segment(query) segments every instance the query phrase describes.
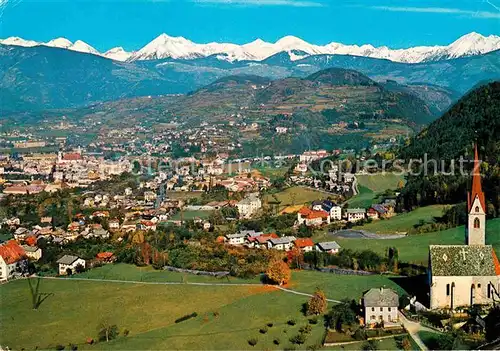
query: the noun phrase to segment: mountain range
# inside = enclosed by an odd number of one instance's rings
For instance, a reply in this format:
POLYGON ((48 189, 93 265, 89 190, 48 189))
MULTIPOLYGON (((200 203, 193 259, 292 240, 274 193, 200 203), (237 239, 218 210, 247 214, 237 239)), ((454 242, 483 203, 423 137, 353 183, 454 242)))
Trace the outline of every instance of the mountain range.
MULTIPOLYGON (((186 94, 227 76, 242 75, 256 75, 274 80, 290 77, 301 78, 327 68, 336 67, 358 71, 377 82, 392 81, 396 84, 419 85, 421 97, 427 95, 426 86, 435 85, 454 92, 452 101, 476 85, 485 81, 500 80, 500 50, 485 54, 442 61, 412 64, 393 62, 388 60, 346 55, 318 55, 308 56, 300 51, 278 53, 262 61, 227 61, 218 59, 216 55, 193 59, 140 60, 129 62, 114 61, 97 55, 46 46, 25 47, 0 44, 0 103, 4 114, 45 109, 79 107, 98 102, 141 96, 156 96, 170 94, 186 94), (307 56, 297 61, 290 56, 307 56)), ((441 107, 449 105, 448 99, 444 99, 441 107)))
POLYGON ((1 44, 29 47, 40 46, 56 47, 101 56, 118 61, 155 60, 168 58, 175 59, 193 59, 207 57, 215 55, 218 60, 235 61, 261 61, 281 52, 287 52, 292 60, 299 60, 312 55, 347 55, 386 59, 396 62, 413 63, 436 61, 483 54, 500 49, 500 36, 492 35, 486 37, 478 33, 472 32, 461 37, 447 46, 420 46, 403 49, 391 49, 386 46, 376 47, 370 44, 360 45, 348 45, 334 42, 324 45, 315 45, 293 36, 285 36, 274 43, 266 42, 260 39, 241 45, 230 43, 221 43, 213 42, 205 44, 195 43, 183 37, 173 37, 163 33, 136 52, 127 52, 121 47, 116 47, 102 53, 83 41, 78 40, 73 43, 67 39, 63 38, 54 39, 48 42, 38 42, 17 37, 10 37, 0 41, 1 44), (296 52, 301 52, 297 56, 296 52))

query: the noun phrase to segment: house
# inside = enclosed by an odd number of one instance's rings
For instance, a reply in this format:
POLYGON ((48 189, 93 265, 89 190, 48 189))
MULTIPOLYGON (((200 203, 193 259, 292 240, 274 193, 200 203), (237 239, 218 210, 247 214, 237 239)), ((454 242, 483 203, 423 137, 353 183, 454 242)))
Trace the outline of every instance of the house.
POLYGON ((96 255, 96 259, 100 262, 107 263, 111 263, 115 261, 116 259, 116 258, 112 252, 101 252, 96 255))
POLYGON ((242 245, 245 243, 245 239, 247 236, 248 235, 244 232, 239 232, 241 233, 230 234, 226 235, 225 238, 225 242, 231 245, 242 245))
POLYGON ((397 323, 399 319, 398 313, 399 301, 399 296, 394 290, 387 288, 372 288, 363 295, 363 305, 365 321, 365 325, 370 326, 374 326, 379 323, 397 323))
POLYGON ((347 209, 346 212, 346 216, 348 221, 351 222, 357 222, 357 221, 365 219, 365 213, 366 213, 365 209, 361 208, 353 208, 351 209, 347 209))
POLYGON ((110 234, 108 231, 102 228, 95 228, 97 229, 93 229, 93 231, 88 234, 87 237, 93 237, 98 238, 105 239, 109 238, 110 234))
POLYGON ((0 245, 0 281, 5 281, 26 270, 27 266, 27 257, 25 252, 23 248, 14 240, 10 240, 0 245))
POLYGON ((299 238, 294 241, 294 246, 300 249, 301 251, 306 252, 310 252, 313 250, 314 246, 314 242, 309 238, 299 238))
POLYGON ((314 201, 312 205, 312 209, 315 210, 322 210, 329 213, 331 221, 332 220, 341 220, 341 215, 342 207, 338 205, 329 200, 325 200, 321 201, 314 201))
POLYGON ((333 241, 329 242, 325 242, 317 243, 315 246, 316 251, 329 253, 330 254, 337 254, 339 251, 341 247, 340 246, 337 242, 333 241))
POLYGON ((305 163, 298 163, 295 168, 294 170, 297 172, 302 173, 306 173, 308 169, 308 165, 305 163))
POLYGON ((280 237, 278 235, 274 233, 264 234, 260 233, 262 234, 255 236, 248 236, 246 239, 246 244, 248 247, 259 248, 267 248, 268 246, 267 242, 271 239, 276 239, 280 237))
POLYGON ((274 238, 273 238, 267 241, 267 245, 268 249, 272 249, 281 250, 287 251, 291 249, 293 245, 293 242, 297 239, 293 236, 284 236, 286 237, 274 238))
POLYGON ((110 230, 118 230, 120 227, 120 221, 117 219, 111 219, 110 221, 109 219, 108 225, 110 230))
POLYGON ((248 196, 236 204, 237 207, 241 218, 249 218, 255 213, 262 207, 262 204, 260 198, 259 198, 257 193, 253 193, 248 196))
POLYGON ((86 261, 76 256, 68 255, 63 255, 57 262, 59 266, 59 275, 70 275, 77 271, 76 270, 77 266, 81 265, 84 269, 85 267, 86 261))
POLYGON ((373 216, 373 218, 387 218, 392 216, 394 211, 392 207, 383 205, 381 204, 376 204, 371 206, 367 213, 368 217, 373 216), (376 217, 375 215, 376 212, 376 217))
POLYGON ((312 210, 306 207, 302 207, 297 214, 297 220, 299 225, 305 223, 306 226, 320 226, 324 224, 330 224, 330 215, 326 211, 320 210, 312 210))
POLYGON ((42 256, 42 249, 36 246, 25 245, 21 245, 24 250, 28 258, 32 258, 33 260, 38 261, 42 256))
POLYGON ((452 310, 459 306, 471 306, 475 304, 489 304, 500 298, 500 262, 492 246, 485 244, 486 228, 486 206, 485 195, 482 189, 477 147, 475 147, 474 156, 474 169, 471 190, 468 194, 467 199, 468 223, 466 227, 465 245, 429 245, 429 267, 428 271, 430 294, 430 309, 436 309, 448 308, 452 310))
POLYGON ((372 207, 371 207, 367 210, 366 214, 367 218, 374 220, 379 219, 379 212, 377 211, 372 207))
POLYGON ((145 201, 150 202, 156 200, 157 196, 157 194, 155 192, 151 191, 147 191, 144 193, 144 197, 145 201))

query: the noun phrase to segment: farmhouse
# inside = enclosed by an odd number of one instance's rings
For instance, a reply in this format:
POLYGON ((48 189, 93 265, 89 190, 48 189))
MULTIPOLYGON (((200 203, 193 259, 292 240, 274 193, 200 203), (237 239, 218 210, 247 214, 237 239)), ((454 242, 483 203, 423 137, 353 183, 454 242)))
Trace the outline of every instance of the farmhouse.
POLYGON ((301 251, 306 252, 310 252, 313 250, 314 246, 314 242, 309 238, 299 238, 294 241, 294 246, 300 249, 301 251))
POLYGON ((17 272, 21 272, 25 270, 27 266, 27 257, 25 252, 23 248, 14 240, 10 240, 0 246, 0 281, 4 281, 9 279, 15 276, 17 272))
POLYGON ((73 274, 76 270, 77 265, 81 265, 84 269, 85 267, 86 261, 76 256, 68 255, 63 255, 57 262, 59 266, 59 275, 69 275, 73 274))
POLYGON ((302 207, 299 211, 297 215, 297 221, 299 225, 305 223, 306 226, 319 226, 325 224, 330 224, 330 217, 329 213, 322 210, 312 210, 306 207, 302 207))
POLYGON ((365 218, 365 209, 359 208, 354 208, 352 209, 347 209, 346 212, 347 221, 352 222, 356 222, 365 218))
POLYGON ((286 237, 277 238, 273 238, 267 241, 267 245, 269 249, 274 249, 287 251, 290 250, 293 245, 293 242, 297 239, 293 236, 284 236, 286 237))
POLYGON ((389 323, 396 323, 399 319, 398 314, 399 300, 399 296, 394 290, 386 288, 372 288, 363 295, 363 303, 365 322, 366 326, 373 326, 380 322, 389 323))
POLYGON ((261 200, 259 199, 258 194, 250 194, 249 196, 242 200, 237 203, 236 205, 238 209, 240 216, 244 218, 248 218, 250 217, 259 210, 262 206, 261 200))
POLYGON ((326 252, 330 254, 337 254, 339 251, 341 247, 340 246, 337 242, 333 241, 331 242, 325 242, 317 243, 315 246, 315 250, 321 252, 326 252))
POLYGON ((38 261, 42 256, 42 249, 36 246, 22 245, 23 250, 24 249, 26 256, 36 261, 38 261))

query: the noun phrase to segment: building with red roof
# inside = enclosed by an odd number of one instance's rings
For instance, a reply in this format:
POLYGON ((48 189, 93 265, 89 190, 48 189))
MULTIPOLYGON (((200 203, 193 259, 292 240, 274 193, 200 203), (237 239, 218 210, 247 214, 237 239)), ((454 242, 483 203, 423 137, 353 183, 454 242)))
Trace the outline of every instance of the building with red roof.
POLYGON ((299 225, 304 223, 308 226, 320 226, 324 224, 330 224, 330 216, 328 212, 321 210, 314 210, 307 207, 302 207, 297 214, 297 220, 299 225))
POLYGON ((10 240, 0 246, 0 281, 4 281, 9 279, 13 277, 17 272, 23 272, 27 267, 27 256, 25 251, 22 247, 16 240, 10 240))
POLYGON ((314 242, 309 238, 299 238, 294 241, 294 246, 305 252, 309 252, 313 250, 314 246, 314 242))

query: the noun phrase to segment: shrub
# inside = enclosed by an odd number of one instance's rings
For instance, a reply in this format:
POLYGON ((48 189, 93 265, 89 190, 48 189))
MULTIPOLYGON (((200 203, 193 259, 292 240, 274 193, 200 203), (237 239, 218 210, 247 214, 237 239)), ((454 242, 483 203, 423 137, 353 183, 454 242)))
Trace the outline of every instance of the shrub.
POLYGON ((70 342, 69 347, 71 351, 75 351, 78 350, 78 346, 74 344, 71 344, 70 342))
POLYGON ((305 325, 307 326, 300 327, 299 332, 299 333, 308 334, 312 331, 312 327, 309 325, 305 325))
POLYGON ((256 338, 252 338, 248 340, 248 344, 251 346, 255 346, 257 344, 258 340, 256 338))
POLYGON ((309 323, 313 325, 319 324, 318 323, 318 318, 316 317, 309 319, 309 323))
POLYGON ((273 340, 273 342, 275 345, 279 345, 280 343, 280 339, 277 338, 273 340))
POLYGON ((293 319, 289 320, 287 322, 288 325, 293 326, 296 324, 296 321, 293 319))
POLYGON ((56 345, 56 350, 60 350, 58 351, 63 350, 65 349, 65 346, 60 344, 56 345))
POLYGON ((268 328, 269 326, 270 328, 273 327, 273 323, 268 323, 266 324, 268 328))
POLYGON ((307 338, 307 335, 304 333, 300 333, 294 336, 289 339, 293 344, 295 344, 299 345, 304 344, 307 338))
POLYGON ((261 328, 259 331, 261 334, 266 334, 268 332, 268 328, 266 327, 261 328))
POLYGON ((128 336, 129 332, 129 330, 128 329, 124 329, 123 334, 124 336, 128 336))
POLYGON ((191 313, 193 314, 186 315, 175 320, 175 323, 179 323, 190 319, 193 318, 197 317, 197 313, 195 312, 191 313))

